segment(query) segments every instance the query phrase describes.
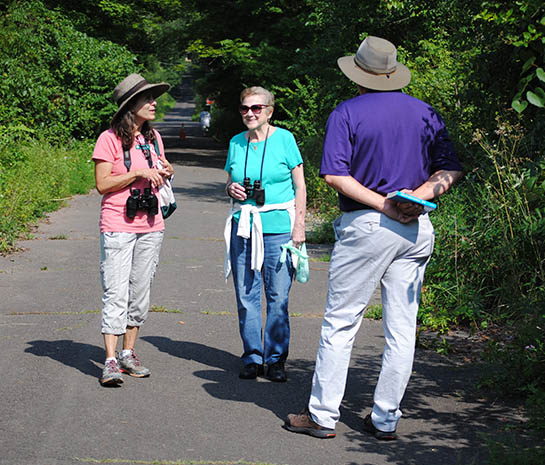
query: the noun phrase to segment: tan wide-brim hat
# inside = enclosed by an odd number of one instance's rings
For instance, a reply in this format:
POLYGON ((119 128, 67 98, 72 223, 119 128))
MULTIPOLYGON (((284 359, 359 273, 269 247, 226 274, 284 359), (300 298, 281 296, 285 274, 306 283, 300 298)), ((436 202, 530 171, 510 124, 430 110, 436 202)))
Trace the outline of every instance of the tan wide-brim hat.
POLYGON ((395 46, 387 40, 378 37, 368 36, 360 45, 356 54, 339 58, 337 63, 342 72, 351 80, 357 84, 368 89, 384 91, 398 90, 408 85, 411 79, 411 72, 406 66, 397 61, 397 50, 395 46))
POLYGON ((112 118, 112 122, 121 114, 123 109, 138 96, 145 91, 151 90, 154 98, 157 98, 161 95, 169 90, 171 86, 167 83, 151 84, 139 74, 133 73, 128 76, 115 87, 113 95, 115 101, 118 105, 118 109, 112 118))

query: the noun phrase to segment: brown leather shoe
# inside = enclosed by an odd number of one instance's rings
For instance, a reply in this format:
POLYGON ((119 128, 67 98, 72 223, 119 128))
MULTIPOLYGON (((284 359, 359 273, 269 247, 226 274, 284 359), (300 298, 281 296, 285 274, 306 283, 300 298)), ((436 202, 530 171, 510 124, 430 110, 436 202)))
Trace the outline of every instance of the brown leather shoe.
POLYGON ((313 421, 308 410, 304 410, 301 414, 289 414, 284 425, 285 429, 297 433, 306 434, 314 437, 323 439, 330 438, 334 438, 336 435, 335 430, 323 427, 313 421))

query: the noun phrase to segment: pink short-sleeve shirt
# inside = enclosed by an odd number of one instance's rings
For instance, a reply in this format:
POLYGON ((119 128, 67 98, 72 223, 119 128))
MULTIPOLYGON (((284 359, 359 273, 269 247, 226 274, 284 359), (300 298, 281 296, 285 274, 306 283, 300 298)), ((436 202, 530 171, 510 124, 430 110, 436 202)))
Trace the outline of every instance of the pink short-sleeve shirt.
MULTIPOLYGON (((126 201, 130 194, 130 188, 138 189, 142 192, 145 187, 149 187, 149 180, 135 180, 132 185, 115 192, 105 194, 102 199, 100 218, 100 232, 125 232, 144 233, 164 230, 164 222, 160 209, 157 215, 151 217, 146 211, 138 211, 133 219, 128 218, 125 213, 126 201)), ((122 142, 115 134, 111 128, 100 135, 94 149, 92 159, 96 162, 104 161, 112 164, 112 175, 120 175, 127 172, 124 162, 122 142)), ((139 143, 135 142, 130 150, 131 164, 131 170, 150 168, 139 143)), ((150 149, 152 156, 153 166, 157 168, 157 156, 154 145, 150 143, 150 149)), ((162 140, 158 132, 154 130, 158 143, 160 152, 164 154, 164 148, 162 140)), ((152 193, 157 194, 157 189, 153 188, 152 193)))

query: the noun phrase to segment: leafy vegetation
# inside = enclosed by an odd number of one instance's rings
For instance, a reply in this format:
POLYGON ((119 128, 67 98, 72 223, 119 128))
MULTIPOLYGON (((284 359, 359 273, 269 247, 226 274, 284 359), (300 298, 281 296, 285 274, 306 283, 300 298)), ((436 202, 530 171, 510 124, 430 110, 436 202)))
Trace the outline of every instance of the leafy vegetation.
POLYGON ((24 134, 58 140, 70 137, 78 139, 93 137, 102 129, 115 110, 115 105, 111 97, 112 88, 128 74, 136 69, 135 56, 130 54, 122 47, 91 38, 78 31, 60 14, 47 10, 39 1, 31 2, 9 10, 0 21, 0 60, 3 78, 0 82, 0 135, 2 140, 20 134, 24 134))

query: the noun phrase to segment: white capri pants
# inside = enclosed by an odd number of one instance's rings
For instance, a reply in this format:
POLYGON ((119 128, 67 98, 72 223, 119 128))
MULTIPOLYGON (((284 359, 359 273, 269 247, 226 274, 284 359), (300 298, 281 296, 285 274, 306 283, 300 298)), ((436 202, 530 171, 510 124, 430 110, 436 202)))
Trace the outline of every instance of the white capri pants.
POLYGON ((101 234, 101 260, 100 267, 103 290, 102 327, 102 333, 118 335, 125 334, 127 326, 132 327, 140 326, 145 322, 149 310, 151 285, 154 277, 164 233, 163 231, 143 233, 107 232, 101 234))
POLYGON ((334 428, 340 417, 340 407, 344 394, 352 347, 357 332, 360 326, 364 310, 379 283, 382 289, 383 323, 385 342, 381 371, 374 395, 374 404, 371 416, 375 427, 383 431, 394 431, 402 414, 399 407, 411 374, 415 347, 416 321, 424 272, 434 247, 434 230, 427 214, 408 224, 402 224, 375 210, 360 210, 344 214, 335 221, 334 226, 337 239, 332 255, 329 272, 328 293, 309 405, 310 412, 315 422, 327 428, 334 428))

